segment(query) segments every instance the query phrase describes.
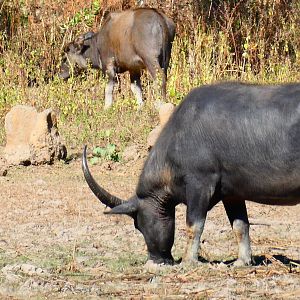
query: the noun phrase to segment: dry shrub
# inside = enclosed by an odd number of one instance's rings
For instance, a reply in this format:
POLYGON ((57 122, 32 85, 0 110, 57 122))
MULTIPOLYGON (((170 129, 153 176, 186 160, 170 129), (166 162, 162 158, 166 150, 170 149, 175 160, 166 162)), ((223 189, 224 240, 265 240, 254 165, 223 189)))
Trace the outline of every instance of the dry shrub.
POLYGON ((132 0, 103 0, 101 5, 103 10, 108 10, 113 11, 129 9, 135 7, 136 3, 136 1, 132 0))
MULTIPOLYGON (((228 66, 228 68, 239 68, 242 72, 247 68, 253 72, 258 73, 269 67, 269 63, 277 59, 279 61, 287 60, 292 63, 297 62, 297 51, 299 51, 299 26, 300 6, 297 0, 249 0, 245 1, 239 0, 195 1, 189 0, 179 1, 143 0, 144 6, 157 7, 174 19, 177 24, 177 36, 182 40, 187 40, 181 45, 188 56, 190 55, 190 45, 199 44, 197 39, 203 35, 209 35, 213 38, 214 42, 222 47, 222 43, 226 42, 228 55, 232 56, 234 65, 228 66)), ((7 64, 2 61, 3 68, 8 67, 19 76, 13 76, 12 80, 19 78, 19 83, 24 84, 27 80, 30 85, 40 81, 46 81, 50 79, 56 74, 63 46, 72 39, 79 32, 86 31, 92 29, 97 30, 107 12, 139 6, 140 1, 128 0, 105 0, 101 1, 83 0, 59 0, 53 1, 29 0, 22 2, 13 0, 9 1, 2 1, 0 8, 0 29, 2 33, 0 42, 0 51, 4 57, 7 64), (12 56, 18 61, 9 63, 12 56)))
POLYGON ((215 44, 222 44, 225 38, 230 48, 228 49, 230 53, 234 58, 235 66, 247 66, 255 73, 261 72, 264 68, 268 68, 268 61, 276 59, 278 62, 288 59, 291 63, 295 63, 297 59, 297 54, 300 48, 299 32, 300 16, 300 3, 296 0, 229 0, 217 0, 213 1, 209 0, 201 0, 170 1, 150 0, 146 3, 151 6, 160 8, 173 18, 177 24, 177 35, 181 38, 186 38, 192 43, 199 38, 199 33, 211 35, 214 39, 215 44))

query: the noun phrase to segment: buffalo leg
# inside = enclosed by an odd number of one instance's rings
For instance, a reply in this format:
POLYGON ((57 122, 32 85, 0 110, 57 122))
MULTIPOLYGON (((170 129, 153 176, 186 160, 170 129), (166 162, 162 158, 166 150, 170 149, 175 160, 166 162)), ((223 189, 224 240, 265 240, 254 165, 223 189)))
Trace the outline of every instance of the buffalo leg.
POLYGON ((106 86, 105 91, 105 104, 104 108, 107 109, 111 107, 113 102, 113 92, 115 84, 115 80, 110 78, 106 86))
POLYGON ((114 88, 116 81, 116 74, 114 66, 113 61, 112 61, 108 63, 106 73, 108 76, 108 82, 105 89, 105 104, 104 108, 107 109, 111 107, 113 102, 113 94, 114 88))
POLYGON ((238 248, 239 248, 237 261, 233 264, 236 266, 243 266, 251 264, 251 252, 249 232, 249 223, 247 213, 246 205, 244 200, 226 199, 223 202, 225 209, 238 243, 238 248))
POLYGON ((166 90, 167 74, 167 70, 165 69, 161 69, 162 83, 162 96, 164 101, 166 101, 166 90))
POLYGON ((186 186, 187 216, 186 214, 187 234, 187 243, 185 253, 183 257, 183 262, 193 262, 198 261, 198 254, 200 246, 200 239, 203 231, 208 209, 209 205, 210 199, 212 195, 213 188, 209 188, 210 185, 203 186, 197 181, 190 181, 186 186))
POLYGON ((166 101, 166 79, 167 81, 166 71, 161 68, 158 62, 153 62, 145 61, 146 66, 149 71, 151 75, 151 76, 155 82, 156 86, 157 84, 157 72, 159 72, 162 81, 161 86, 161 92, 163 101, 166 101))
POLYGON ((142 93, 141 78, 140 80, 141 74, 139 73, 135 74, 130 74, 131 85, 131 89, 133 93, 134 94, 138 104, 140 107, 143 103, 142 93))

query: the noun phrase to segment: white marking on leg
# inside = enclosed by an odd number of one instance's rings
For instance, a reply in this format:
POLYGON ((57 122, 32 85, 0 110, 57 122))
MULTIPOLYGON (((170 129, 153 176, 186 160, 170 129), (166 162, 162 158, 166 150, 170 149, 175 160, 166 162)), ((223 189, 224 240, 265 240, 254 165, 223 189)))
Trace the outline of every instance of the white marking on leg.
POLYGON ((141 85, 139 81, 133 81, 135 82, 131 83, 131 90, 135 96, 136 99, 139 106, 142 106, 143 104, 142 90, 141 85))
POLYGON ((233 223, 233 230, 236 236, 238 244, 239 249, 238 258, 234 265, 236 266, 240 266, 251 265, 251 254, 252 256, 251 250, 249 232, 249 225, 243 221, 238 219, 235 219, 233 223))
POLYGON ((198 261, 198 256, 200 245, 200 240, 204 227, 204 225, 205 221, 199 221, 194 224, 190 227, 187 227, 187 239, 188 237, 185 253, 183 259, 185 261, 198 261))
POLYGON ((105 104, 104 108, 107 109, 111 107, 113 102, 113 94, 114 86, 114 82, 115 81, 111 80, 107 83, 105 90, 105 104))

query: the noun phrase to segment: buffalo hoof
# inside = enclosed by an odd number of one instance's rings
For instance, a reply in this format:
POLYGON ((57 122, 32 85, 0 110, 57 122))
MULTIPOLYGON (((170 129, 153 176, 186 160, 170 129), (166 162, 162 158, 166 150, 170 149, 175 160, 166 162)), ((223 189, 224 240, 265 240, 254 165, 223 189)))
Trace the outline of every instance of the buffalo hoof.
POLYGON ((238 259, 231 265, 235 268, 239 268, 242 267, 251 266, 251 259, 249 262, 248 260, 246 261, 243 260, 239 258, 240 259, 238 259))
POLYGON ((161 263, 160 264, 153 261, 154 260, 149 260, 145 263, 144 267, 146 271, 151 272, 155 272, 165 268, 172 265, 169 264, 161 263))

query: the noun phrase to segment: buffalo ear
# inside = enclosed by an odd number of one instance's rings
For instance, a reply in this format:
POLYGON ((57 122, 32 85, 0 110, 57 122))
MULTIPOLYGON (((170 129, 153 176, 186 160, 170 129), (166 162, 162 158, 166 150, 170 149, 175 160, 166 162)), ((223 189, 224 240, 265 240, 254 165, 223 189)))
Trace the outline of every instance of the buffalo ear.
POLYGON ((108 212, 104 212, 104 214, 125 214, 131 216, 132 218, 137 211, 138 209, 138 202, 136 199, 132 199, 132 200, 127 201, 120 205, 116 206, 109 211, 108 212))

